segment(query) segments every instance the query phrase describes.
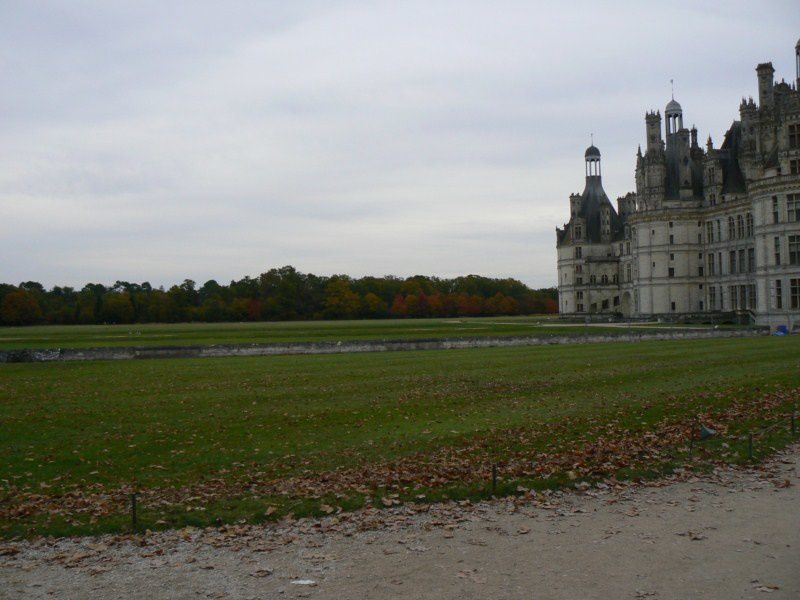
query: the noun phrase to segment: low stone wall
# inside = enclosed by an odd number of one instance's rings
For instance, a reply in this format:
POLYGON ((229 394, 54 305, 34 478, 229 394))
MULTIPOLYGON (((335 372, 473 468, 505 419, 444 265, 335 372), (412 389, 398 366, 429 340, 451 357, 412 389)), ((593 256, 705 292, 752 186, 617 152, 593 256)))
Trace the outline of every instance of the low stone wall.
POLYGON ((751 329, 743 330, 648 331, 642 332, 622 329, 617 333, 580 333, 545 336, 458 338, 408 340, 376 340, 329 342, 285 342, 256 344, 233 344, 202 346, 160 346, 41 349, 0 350, 0 363, 111 360, 168 358, 188 358, 348 353, 479 348, 615 342, 629 342, 662 340, 765 336, 765 331, 751 329))

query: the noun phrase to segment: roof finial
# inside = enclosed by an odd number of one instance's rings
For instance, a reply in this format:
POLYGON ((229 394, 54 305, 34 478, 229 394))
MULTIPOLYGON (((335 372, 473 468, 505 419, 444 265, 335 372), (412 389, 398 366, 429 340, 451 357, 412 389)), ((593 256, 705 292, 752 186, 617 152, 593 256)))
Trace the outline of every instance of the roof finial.
POLYGON ((593 141, 593 133, 590 133, 590 145, 594 146, 593 141))
POLYGON ((674 80, 672 79, 670 79, 671 89, 671 97, 673 101, 674 99, 674 80))

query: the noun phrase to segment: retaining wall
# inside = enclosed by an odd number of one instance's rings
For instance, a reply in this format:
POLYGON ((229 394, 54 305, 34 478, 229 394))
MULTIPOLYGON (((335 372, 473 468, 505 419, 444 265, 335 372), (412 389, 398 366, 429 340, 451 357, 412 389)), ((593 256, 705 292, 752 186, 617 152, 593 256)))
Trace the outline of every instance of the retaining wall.
POLYGON ((375 340, 332 342, 292 342, 210 345, 206 346, 159 346, 40 349, 0 350, 0 363, 76 361, 175 358, 188 358, 309 354, 321 354, 478 348, 614 342, 629 342, 661 340, 746 337, 765 335, 764 331, 750 329, 746 330, 720 330, 637 332, 627 330, 611 333, 582 333, 539 336, 460 338, 405 340, 375 340))

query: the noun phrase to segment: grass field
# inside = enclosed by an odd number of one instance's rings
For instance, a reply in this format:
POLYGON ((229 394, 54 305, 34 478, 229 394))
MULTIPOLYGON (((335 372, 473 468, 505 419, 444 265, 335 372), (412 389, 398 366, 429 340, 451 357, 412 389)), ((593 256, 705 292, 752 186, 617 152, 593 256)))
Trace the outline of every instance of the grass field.
MULTIPOLYGON (((500 493, 513 493, 517 486, 546 487, 567 484, 571 478, 644 475, 667 470, 687 458, 668 455, 665 443, 685 448, 688 429, 698 418, 731 436, 786 414, 800 387, 800 337, 675 341, 368 354, 0 365, 0 536, 124 531, 128 526, 127 494, 134 484, 140 491, 141 523, 148 528, 276 518, 284 514, 318 514, 375 502, 389 503, 413 499, 474 498, 490 495, 488 469, 493 462, 500 463, 500 493)), ((744 445, 714 439, 702 446, 708 455, 732 463, 743 459, 744 445)), ((789 438, 780 430, 768 440, 776 448, 789 438)))
MULTIPOLYGON (((606 325, 578 326, 559 323, 556 318, 544 316, 519 317, 383 320, 272 322, 244 323, 204 323, 62 326, 0 327, 0 349, 41 348, 79 348, 103 346, 162 345, 201 345, 231 343, 310 341, 333 341, 379 339, 411 339, 457 337, 552 335, 568 332, 579 333, 585 330, 591 332, 618 331, 619 328, 606 325)), ((666 324, 634 325, 637 330, 671 326, 666 324)))

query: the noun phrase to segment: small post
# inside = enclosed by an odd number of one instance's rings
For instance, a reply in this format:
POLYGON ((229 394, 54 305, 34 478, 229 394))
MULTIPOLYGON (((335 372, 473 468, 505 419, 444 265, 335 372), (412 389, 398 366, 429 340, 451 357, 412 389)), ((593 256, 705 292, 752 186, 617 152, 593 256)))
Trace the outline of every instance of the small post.
POLYGON ((131 503, 131 517, 132 529, 135 531, 137 528, 137 499, 138 493, 133 491, 130 495, 131 503))
POLYGON ((751 432, 748 436, 748 458, 751 462, 753 459, 753 435, 751 432))
POLYGON ((496 492, 497 482, 497 465, 495 462, 492 466, 492 493, 494 496, 496 492))

